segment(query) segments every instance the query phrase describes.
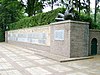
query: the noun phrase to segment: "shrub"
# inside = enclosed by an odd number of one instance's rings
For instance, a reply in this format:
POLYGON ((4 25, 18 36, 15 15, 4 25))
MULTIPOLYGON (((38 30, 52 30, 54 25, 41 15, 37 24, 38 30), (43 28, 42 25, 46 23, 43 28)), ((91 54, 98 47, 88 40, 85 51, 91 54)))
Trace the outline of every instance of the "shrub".
MULTIPOLYGON (((53 22, 55 22, 55 18, 57 17, 58 13, 64 13, 65 11, 65 9, 63 8, 58 8, 58 9, 50 11, 46 13, 42 13, 35 15, 37 16, 27 17, 25 18, 20 20, 20 21, 13 23, 9 25, 9 30, 11 30, 25 28, 37 26, 43 25, 47 25, 53 22)), ((74 11, 76 15, 74 18, 72 18, 69 16, 71 20, 80 21, 86 22, 90 22, 90 28, 92 28, 91 25, 92 27, 91 23, 92 25, 92 19, 85 14, 82 13, 80 16, 80 18, 78 12, 76 11, 74 11)))
POLYGON ((64 13, 65 9, 63 8, 59 8, 57 9, 46 13, 42 13, 35 15, 37 16, 27 17, 25 18, 20 20, 20 21, 13 23, 9 25, 9 30, 19 29, 24 28, 32 27, 37 26, 51 24, 49 23, 55 22, 55 19, 59 12, 62 13, 64 13))
POLYGON ((3 35, 5 35, 3 30, 0 28, 0 42, 3 42, 5 38, 4 39, 5 36, 3 35))
POLYGON ((93 21, 91 17, 85 14, 81 14, 79 20, 79 21, 88 22, 89 22, 89 28, 92 29, 93 27, 93 21))

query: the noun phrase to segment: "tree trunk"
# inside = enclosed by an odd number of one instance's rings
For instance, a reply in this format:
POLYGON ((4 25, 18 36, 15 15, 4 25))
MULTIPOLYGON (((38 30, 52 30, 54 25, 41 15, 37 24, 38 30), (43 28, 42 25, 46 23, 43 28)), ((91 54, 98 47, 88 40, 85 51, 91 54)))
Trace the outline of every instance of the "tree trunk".
POLYGON ((90 15, 90 0, 87 0, 88 4, 88 8, 87 10, 89 17, 90 15))
POLYGON ((80 7, 81 5, 80 0, 79 1, 79 16, 80 14, 80 9, 81 11, 80 7))
POLYGON ((97 0, 95 0, 95 8, 94 19, 95 24, 96 22, 96 12, 97 14, 96 8, 97 4, 97 0))
POLYGON ((53 11, 53 0, 51 2, 52 7, 51 5, 51 8, 53 11))

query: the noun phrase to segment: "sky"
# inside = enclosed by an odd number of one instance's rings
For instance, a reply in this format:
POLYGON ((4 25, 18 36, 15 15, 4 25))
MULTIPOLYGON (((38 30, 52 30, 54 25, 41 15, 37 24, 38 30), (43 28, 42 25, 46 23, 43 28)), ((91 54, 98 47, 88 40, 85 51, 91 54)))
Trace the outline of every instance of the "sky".
MULTIPOLYGON (((90 0, 91 2, 90 4, 91 10, 92 8, 94 13, 95 4, 95 0, 90 0)), ((47 12, 49 10, 51 10, 51 7, 48 7, 42 11, 47 12), (48 9, 48 10, 47 11, 47 9, 48 9)), ((56 6, 53 8, 56 9, 58 7, 56 6)), ((100 3, 99 2, 99 4, 100 4, 100 3)))
POLYGON ((91 6, 90 4, 91 8, 95 8, 95 0, 91 0, 91 6))
MULTIPOLYGON (((91 2, 91 3, 90 7, 94 10, 95 6, 95 0, 90 0, 91 2)), ((52 10, 51 9, 51 7, 46 7, 48 8, 42 10, 45 12, 52 10)), ((23 0, 26 5, 26 1, 28 0, 23 0)), ((53 8, 56 9, 58 7, 56 6, 53 8)), ((100 1, 99 4, 100 6, 100 1)), ((93 12, 94 12, 94 11, 93 11, 93 12)))
MULTIPOLYGON (((93 13, 94 13, 95 5, 95 0, 89 0, 91 1, 91 5, 89 6, 93 9, 93 13)), ((100 5, 100 2, 97 4, 100 5)))

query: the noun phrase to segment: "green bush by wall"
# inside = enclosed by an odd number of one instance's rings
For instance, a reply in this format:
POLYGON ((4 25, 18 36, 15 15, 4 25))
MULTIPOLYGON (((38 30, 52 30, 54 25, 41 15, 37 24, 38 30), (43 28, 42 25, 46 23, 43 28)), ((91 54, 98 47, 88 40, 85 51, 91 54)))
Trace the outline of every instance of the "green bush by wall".
POLYGON ((65 9, 64 8, 62 9, 63 8, 58 8, 58 9, 45 13, 41 13, 36 15, 36 16, 29 17, 22 19, 19 21, 15 23, 10 24, 9 26, 9 30, 19 29, 24 28, 32 27, 37 26, 51 24, 49 23, 55 22, 55 16, 56 18, 59 12, 62 13, 64 13, 65 9))
POLYGON ((3 42, 5 38, 4 37, 4 32, 0 27, 0 42, 3 42))
MULTIPOLYGON (((13 23, 9 25, 9 30, 11 30, 18 29, 31 27, 43 25, 47 25, 53 22, 55 22, 55 18, 57 17, 58 13, 64 13, 65 9, 63 8, 59 8, 57 9, 46 13, 42 13, 35 15, 37 16, 28 17, 20 20, 20 21, 13 23)), ((84 15, 80 15, 80 17, 75 19, 71 19, 74 20, 87 22, 90 22, 90 25, 92 23, 92 19, 86 15, 82 14, 84 15)), ((90 26, 91 28, 91 25, 90 26)))

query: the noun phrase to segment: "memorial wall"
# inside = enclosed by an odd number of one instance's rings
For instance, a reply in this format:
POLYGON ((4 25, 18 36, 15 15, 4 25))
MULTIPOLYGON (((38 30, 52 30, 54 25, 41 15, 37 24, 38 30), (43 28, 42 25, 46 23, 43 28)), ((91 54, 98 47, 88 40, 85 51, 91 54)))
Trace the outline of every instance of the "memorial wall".
POLYGON ((8 41, 12 41, 23 42, 35 44, 42 45, 50 46, 50 38, 49 33, 50 35, 50 30, 49 26, 44 26, 46 27, 40 27, 42 28, 39 27, 26 29, 20 30, 22 29, 10 31, 8 33, 8 41))
POLYGON ((49 25, 41 26, 34 27, 30 28, 21 29, 8 31, 6 32, 5 37, 6 42, 10 43, 11 44, 26 48, 28 48, 29 51, 30 49, 35 51, 39 54, 40 54, 49 58, 55 59, 60 61, 60 59, 64 59, 72 57, 79 57, 88 56, 88 47, 89 39, 89 35, 88 30, 89 32, 88 26, 89 28, 88 23, 76 21, 67 20, 69 21, 65 21, 53 23, 49 25))

